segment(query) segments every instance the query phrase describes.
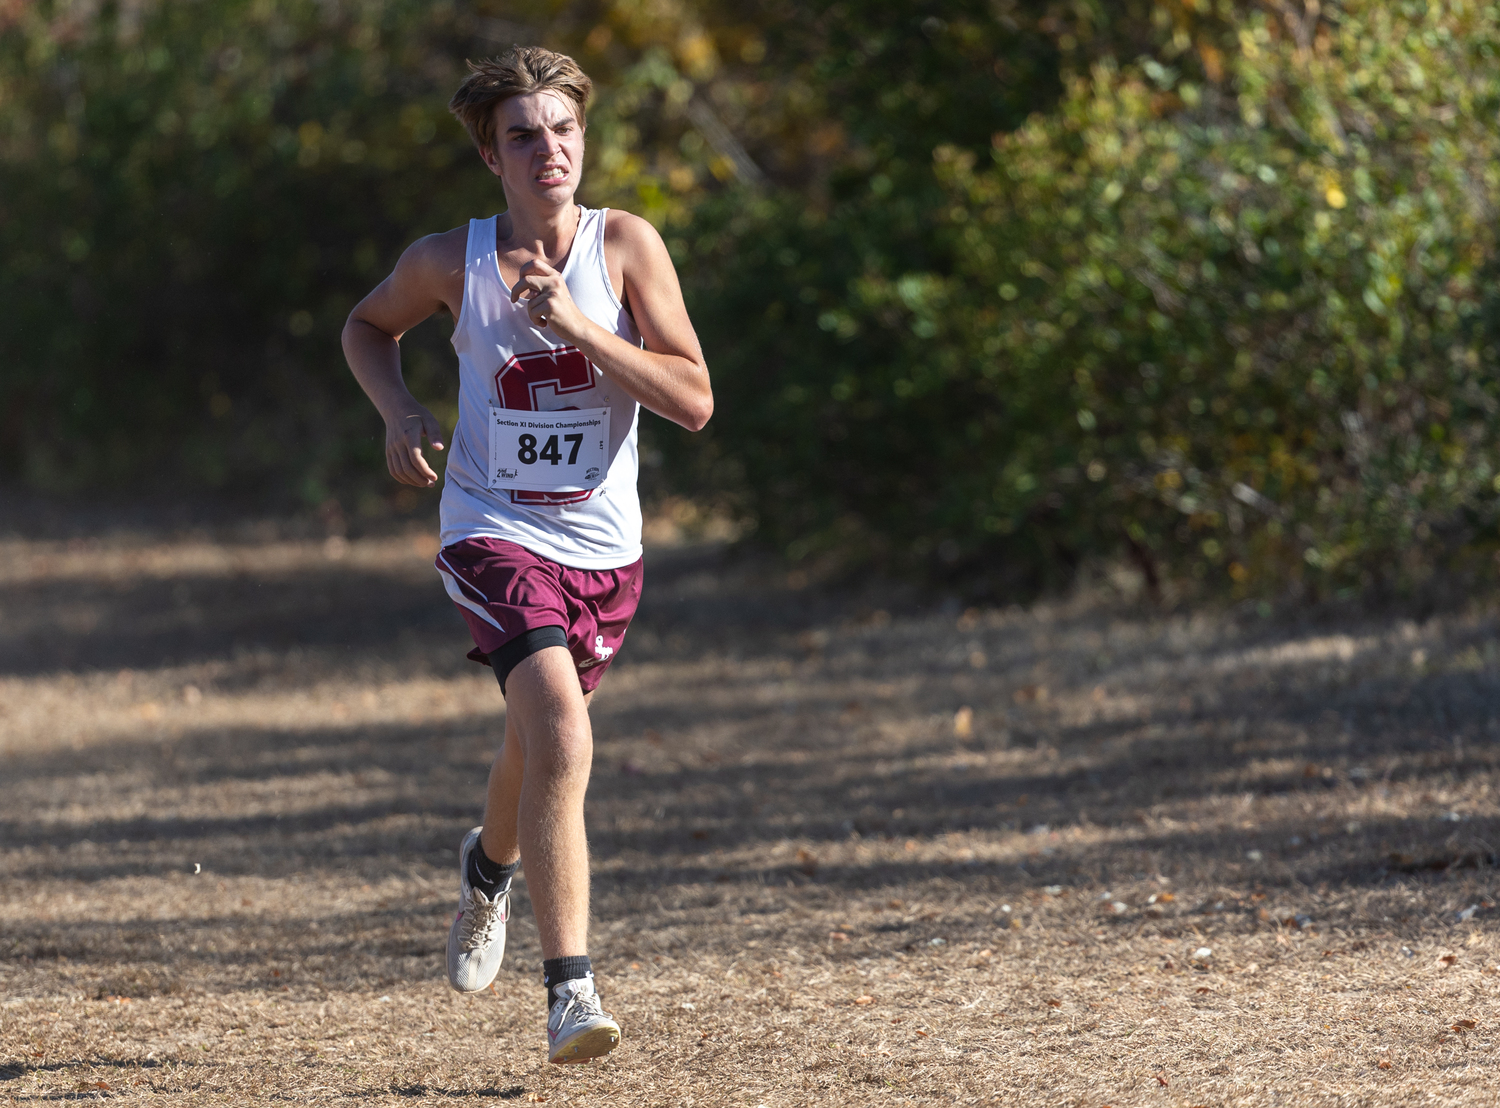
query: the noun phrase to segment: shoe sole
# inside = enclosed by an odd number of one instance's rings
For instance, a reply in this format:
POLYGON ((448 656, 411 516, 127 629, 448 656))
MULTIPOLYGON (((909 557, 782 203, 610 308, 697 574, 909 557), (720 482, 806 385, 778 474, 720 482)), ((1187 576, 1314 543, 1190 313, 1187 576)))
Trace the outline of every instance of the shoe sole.
POLYGON ((620 1038, 619 1028, 606 1025, 587 1029, 576 1035, 555 1051, 548 1062, 559 1064, 569 1064, 588 1061, 608 1054, 618 1045, 620 1038))

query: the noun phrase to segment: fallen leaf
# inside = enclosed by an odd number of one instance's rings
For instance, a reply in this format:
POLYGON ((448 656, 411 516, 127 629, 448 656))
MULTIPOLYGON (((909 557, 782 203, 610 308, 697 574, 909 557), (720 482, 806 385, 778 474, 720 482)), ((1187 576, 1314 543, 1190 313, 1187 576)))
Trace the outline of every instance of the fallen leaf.
POLYGON ((1444 969, 1452 967, 1457 962, 1457 956, 1452 954, 1446 954, 1439 957, 1437 960, 1439 967, 1444 969))
POLYGON ((1046 1000, 1047 1006, 1055 1008, 1061 1007, 1062 1001, 1057 998, 1050 998, 1046 1000))
POLYGON ((952 728, 954 736, 961 739, 965 739, 971 737, 973 733, 973 722, 974 714, 972 708, 968 706, 962 706, 955 712, 952 723, 952 728))
POLYGON ((1212 988, 1205 986, 1201 986, 1203 987, 1198 987, 1195 991, 1200 994, 1205 994, 1213 992, 1212 988))
POLYGON ((926 1031, 919 1029, 914 1029, 916 1034, 921 1037, 929 1037, 930 1033, 926 1031))
POLYGON ((1161 1074, 1155 1075, 1155 1079, 1161 1087, 1165 1088, 1169 1087, 1167 1079, 1161 1074))
POLYGON ((904 907, 904 902, 898 899, 889 900, 887 906, 889 909, 896 910, 900 909, 904 907))
POLYGON ((813 876, 817 868, 817 859, 812 853, 804 847, 798 847, 796 859, 803 873, 808 876, 813 876))
POLYGON ((1392 1065, 1389 1061, 1384 1060, 1379 1062, 1377 1068, 1384 1070, 1390 1069, 1392 1065))
POLYGON ((1471 1019, 1460 1019, 1452 1027, 1453 1031, 1461 1033, 1475 1029, 1477 1025, 1476 1021, 1471 1019))
POLYGON ((637 970, 641 968, 641 964, 637 962, 630 963, 628 968, 632 970, 637 970))
POLYGON ((868 994, 854 999, 853 1003, 856 1005, 868 1005, 874 1003, 874 998, 868 994))
POLYGON ((843 932, 837 931, 831 931, 828 936, 830 940, 837 942, 845 942, 849 941, 849 936, 843 932))

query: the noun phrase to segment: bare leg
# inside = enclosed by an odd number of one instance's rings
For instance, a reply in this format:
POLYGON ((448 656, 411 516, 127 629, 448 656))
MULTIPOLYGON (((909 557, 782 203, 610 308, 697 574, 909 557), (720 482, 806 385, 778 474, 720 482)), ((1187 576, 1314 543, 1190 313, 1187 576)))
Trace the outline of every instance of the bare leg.
POLYGON ((517 829, 518 814, 524 766, 521 741, 516 731, 514 714, 508 710, 504 740, 489 775, 481 843, 485 856, 494 862, 504 865, 515 863, 520 856, 517 829))
MULTIPOLYGON (((485 855, 494 862, 504 865, 515 863, 520 857, 518 834, 519 807, 525 762, 520 738, 516 731, 514 715, 508 712, 504 740, 489 775, 481 841, 485 855)), ((590 692, 584 695, 584 704, 590 703, 594 694, 590 692)))
POLYGON ((584 822, 584 801, 592 759, 592 737, 586 698, 579 688, 576 668, 566 649, 553 646, 528 657, 513 669, 507 680, 507 730, 505 742, 491 772, 482 841, 486 854, 497 862, 523 861, 544 959, 586 954, 589 894, 588 850, 584 822))

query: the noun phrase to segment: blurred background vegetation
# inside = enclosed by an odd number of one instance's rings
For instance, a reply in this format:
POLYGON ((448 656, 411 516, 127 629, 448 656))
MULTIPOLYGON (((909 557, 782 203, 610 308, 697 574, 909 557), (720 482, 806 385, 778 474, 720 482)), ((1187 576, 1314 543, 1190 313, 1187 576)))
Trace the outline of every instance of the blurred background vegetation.
MULTIPOLYGON (((413 238, 499 209, 503 199, 444 106, 470 59, 529 41, 573 53, 597 81, 583 202, 631 208, 656 222, 673 250, 715 377, 719 411, 698 437, 648 420, 648 489, 734 513, 788 557, 904 569, 1003 596, 1061 583, 1100 560, 1129 558, 1151 586, 1261 600, 1392 596, 1491 581, 1500 549, 1496 271, 1500 10, 1478 2, 1331 0, 601 0, 528 4, 399 0, 0 0, 0 479, 48 492, 202 491, 379 516, 417 503, 384 477, 379 422, 344 369, 336 338, 346 314, 413 238)), ((412 389, 450 421, 455 393, 447 321, 432 321, 403 343, 412 389)))

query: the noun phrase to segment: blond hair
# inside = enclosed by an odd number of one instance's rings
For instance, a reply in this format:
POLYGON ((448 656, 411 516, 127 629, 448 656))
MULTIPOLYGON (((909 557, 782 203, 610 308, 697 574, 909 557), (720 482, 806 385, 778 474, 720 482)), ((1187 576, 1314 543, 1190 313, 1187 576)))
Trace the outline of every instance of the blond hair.
POLYGON ((517 95, 543 91, 555 91, 573 104, 581 127, 586 126, 585 111, 592 92, 592 81, 571 57, 536 46, 515 46, 500 57, 468 63, 471 72, 450 101, 449 110, 463 125, 479 149, 493 149, 495 138, 494 108, 501 102, 517 95))

